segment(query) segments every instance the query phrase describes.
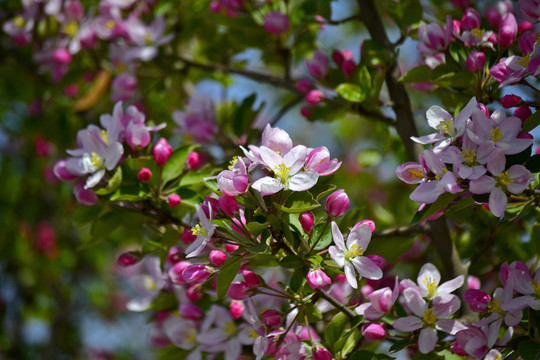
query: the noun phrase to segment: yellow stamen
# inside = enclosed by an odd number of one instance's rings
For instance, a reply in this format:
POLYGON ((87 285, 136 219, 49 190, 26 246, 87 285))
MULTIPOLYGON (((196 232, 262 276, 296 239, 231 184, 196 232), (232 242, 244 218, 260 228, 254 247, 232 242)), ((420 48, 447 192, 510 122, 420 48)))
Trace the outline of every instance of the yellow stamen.
POLYGON ((492 141, 497 142, 499 142, 501 139, 503 135, 502 131, 499 126, 496 127, 490 130, 490 133, 492 141))
POLYGON ((153 278, 151 276, 147 275, 146 275, 143 280, 143 288, 148 291, 154 291, 157 289, 157 285, 153 278))
POLYGON ((261 336, 255 332, 254 329, 251 329, 249 332, 250 335, 248 337, 255 339, 254 340, 258 338, 259 337, 261 336))
POLYGON ((465 149, 461 154, 461 155, 463 158, 463 163, 469 166, 472 166, 477 165, 476 160, 477 155, 474 150, 470 149, 465 149))
POLYGON ((275 175, 280 181, 283 184, 287 184, 289 179, 288 175, 291 168, 286 166, 285 164, 281 164, 272 169, 275 175))
POLYGON ((505 315, 505 313, 500 307, 500 300, 498 300, 492 299, 489 303, 487 308, 488 312, 493 313, 493 312, 497 313, 501 315, 505 315))
POLYGON ((230 164, 228 168, 229 170, 233 170, 234 166, 235 166, 239 159, 239 156, 235 156, 230 162, 230 164))
POLYGON ((101 130, 100 135, 100 136, 105 143, 106 144, 108 144, 108 135, 107 130, 103 130, 105 129, 101 130))
POLYGON ((509 178, 508 171, 504 171, 506 172, 502 172, 497 178, 497 185, 499 185, 499 187, 505 188, 510 184, 514 182, 514 181, 509 178))
POLYGON ((538 298, 539 296, 540 298, 540 282, 534 281, 532 282, 532 286, 538 298))
POLYGON ((496 357, 492 360, 501 360, 502 359, 502 355, 498 354, 500 355, 496 355, 496 357))
POLYGON ((346 260, 352 259, 352 258, 363 255, 364 251, 364 249, 363 248, 358 246, 358 244, 352 244, 352 246, 347 250, 343 253, 346 260))
POLYGON ((25 26, 26 25, 26 21, 22 16, 18 15, 13 19, 13 23, 16 27, 21 28, 25 26))
POLYGON ((90 161, 93 166, 98 167, 98 168, 102 166, 103 163, 102 160, 97 153, 93 152, 92 151, 90 161))
POLYGON ((151 45, 152 43, 152 39, 150 35, 151 34, 146 34, 145 37, 145 41, 146 45, 151 45))
POLYGON ((236 331, 236 326, 234 322, 230 321, 231 322, 226 322, 224 327, 223 330, 229 335, 234 335, 234 334, 236 331))
POLYGON ((527 68, 529 66, 530 58, 530 54, 527 54, 523 56, 522 59, 517 61, 517 64, 521 65, 522 67, 527 68))
POLYGON ((445 119, 438 124, 436 128, 449 136, 454 136, 456 132, 453 126, 453 119, 445 119))
POLYGON ((428 291, 428 298, 432 298, 436 295, 436 291, 438 283, 432 278, 428 276, 428 277, 423 280, 423 282, 426 286, 428 291))
POLYGON ((208 230, 202 227, 201 228, 201 224, 197 224, 196 226, 191 228, 192 234, 198 236, 198 235, 207 236, 208 234, 208 230))
POLYGON ((435 175, 435 179, 437 180, 441 180, 448 171, 448 169, 444 168, 442 170, 442 174, 439 174, 435 175))
POLYGON ((115 21, 111 20, 109 20, 106 24, 105 26, 109 29, 113 29, 114 28, 116 24, 115 21))
POLYGON ((78 27, 78 23, 75 21, 71 21, 73 22, 70 22, 64 26, 64 33, 71 37, 75 37, 76 33, 77 35, 78 27))
POLYGON ((478 28, 474 29, 472 29, 471 32, 472 34, 481 39, 483 35, 485 32, 485 30, 478 28))
POLYGON ((412 178, 424 178, 423 172, 421 170, 417 169, 409 169, 407 170, 412 178))
POLYGON ((192 345, 196 343, 196 333, 194 329, 189 329, 188 331, 187 329, 187 334, 185 334, 186 336, 183 341, 183 344, 186 345, 192 345))
POLYGON ((432 308, 427 309, 429 310, 424 311, 424 316, 422 320, 423 320, 425 324, 429 326, 434 325, 437 320, 435 312, 434 314, 432 308))

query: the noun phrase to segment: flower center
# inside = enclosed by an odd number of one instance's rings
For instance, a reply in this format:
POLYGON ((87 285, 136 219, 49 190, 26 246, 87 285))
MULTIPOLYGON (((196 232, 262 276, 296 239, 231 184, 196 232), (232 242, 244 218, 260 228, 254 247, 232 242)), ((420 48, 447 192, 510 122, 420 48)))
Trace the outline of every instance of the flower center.
POLYGON ((503 171, 497 178, 497 183, 498 187, 502 188, 506 188, 509 184, 513 183, 514 181, 509 178, 508 171, 503 171))
POLYGON ((408 171, 411 177, 414 178, 424 178, 423 172, 421 170, 417 169, 408 169, 408 171))
POLYGON ((284 164, 280 164, 272 169, 275 175, 280 181, 283 185, 288 183, 290 167, 288 167, 284 164))
POLYGON ((539 296, 540 298, 540 282, 534 281, 532 282, 532 286, 538 298, 539 296))
POLYGON ((234 322, 230 321, 228 322, 226 322, 223 329, 228 335, 234 335, 236 331, 236 326, 234 322))
POLYGON ((64 33, 71 37, 73 37, 77 34, 78 28, 78 24, 76 21, 72 21, 65 25, 64 29, 64 33))
POLYGON ((151 34, 146 34, 145 37, 145 41, 146 45, 151 45, 152 43, 152 39, 150 35, 151 34))
POLYGON ((13 23, 16 27, 21 28, 25 26, 26 25, 26 21, 25 20, 22 16, 19 15, 14 18, 13 23))
POLYGON ((456 133, 454 128, 453 125, 453 119, 447 119, 443 120, 438 124, 436 128, 449 136, 455 136, 456 133))
POLYGON ((461 155, 463 159, 463 164, 467 165, 470 167, 476 165, 476 158, 477 156, 475 151, 471 149, 465 149, 461 154, 461 155))
POLYGON ((235 166, 239 159, 239 156, 234 156, 236 157, 233 157, 229 164, 230 164, 228 168, 229 170, 233 170, 234 166, 235 166))
POLYGON ((518 60, 517 63, 518 64, 525 68, 527 68, 529 66, 530 58, 530 54, 527 54, 523 56, 522 59, 518 60))
POLYGON ((186 331, 184 341, 183 339, 183 344, 186 345, 192 345, 196 343, 196 333, 194 329, 190 329, 186 331))
POLYGON ((101 130, 100 135, 100 136, 104 142, 104 143, 108 145, 108 135, 107 130, 103 130, 105 129, 101 130))
POLYGON ((254 340, 258 338, 259 337, 261 336, 258 334, 257 333, 254 329, 250 329, 249 334, 250 334, 249 337, 254 339, 254 340))
POLYGON ((443 167, 442 172, 443 173, 435 175, 435 179, 437 180, 441 180, 448 171, 448 169, 444 168, 443 167))
POLYGON ((116 24, 115 25, 115 21, 111 20, 109 20, 106 24, 105 26, 109 29, 113 29, 114 28, 116 24))
POLYGON ((437 321, 436 314, 434 313, 432 308, 427 309, 429 310, 424 311, 424 316, 422 320, 423 320, 426 325, 431 326, 437 321))
POLYGON ((97 153, 93 152, 91 154, 90 163, 94 166, 98 168, 100 168, 101 167, 103 163, 102 160, 97 153))
POLYGON ((152 277, 148 275, 146 275, 143 280, 143 284, 142 285, 145 290, 150 291, 154 291, 157 289, 157 285, 156 283, 152 277))
POLYGON ((436 295, 437 283, 434 279, 428 276, 428 277, 423 280, 423 282, 426 286, 428 291, 428 298, 431 298, 435 296, 436 295))
POLYGON ((192 234, 197 236, 200 235, 204 236, 208 236, 208 231, 206 228, 202 227, 201 228, 201 224, 197 224, 196 226, 191 228, 192 234))
POLYGON ((352 244, 352 245, 348 250, 344 252, 344 256, 346 260, 348 260, 355 257, 363 255, 364 251, 364 249, 363 248, 358 246, 358 244, 354 243, 356 244, 352 244))
POLYGON ((498 125, 497 127, 493 128, 490 130, 491 140, 495 142, 499 142, 501 139, 503 135, 502 131, 498 125))
POLYGON ((473 35, 481 39, 483 35, 485 32, 485 30, 478 28, 474 28, 476 29, 472 29, 471 32, 473 35))
POLYGON ((504 315, 505 313, 500 307, 500 300, 498 300, 492 299, 488 304, 487 308, 488 312, 493 313, 493 312, 497 313, 501 315, 504 315))

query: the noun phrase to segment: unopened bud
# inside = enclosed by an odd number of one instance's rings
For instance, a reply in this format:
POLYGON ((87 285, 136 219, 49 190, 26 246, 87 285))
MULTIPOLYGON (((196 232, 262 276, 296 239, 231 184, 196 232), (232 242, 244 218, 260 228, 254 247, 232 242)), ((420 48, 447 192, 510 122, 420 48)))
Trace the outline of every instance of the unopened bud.
POLYGON ((231 284, 228 290, 227 295, 234 300, 243 300, 247 299, 250 295, 248 291, 249 287, 247 283, 245 282, 240 281, 236 281, 232 283, 231 284))
POLYGON ((246 283, 250 287, 252 287, 260 285, 262 282, 258 275, 251 271, 247 270, 243 270, 242 273, 246 283))
POLYGON ((382 269, 385 265, 386 262, 385 261, 384 257, 374 254, 370 254, 372 255, 366 255, 366 257, 373 261, 378 267, 382 269))
POLYGON ((308 92, 305 97, 306 102, 311 103, 309 104, 315 105, 319 103, 324 97, 324 94, 319 90, 312 90, 308 92))
POLYGON ((163 166, 169 159, 171 156, 173 152, 172 147, 170 146, 165 138, 160 138, 156 144, 153 149, 153 156, 154 160, 159 166, 163 166))
POLYGON ((364 224, 369 226, 371 233, 374 233, 376 229, 376 227, 374 221, 369 219, 365 219, 367 220, 363 220, 354 225, 355 226, 351 229, 353 230, 359 226, 364 225, 364 224))
POLYGON ((214 266, 220 266, 225 262, 227 257, 226 254, 219 250, 212 250, 209 255, 209 262, 214 266))
POLYGON ((231 316, 233 319, 237 319, 241 318, 245 309, 245 306, 243 302, 241 301, 232 301, 230 307, 230 312, 231 316))
POLYGON ((184 280, 188 283, 193 284, 198 284, 204 282, 210 275, 210 273, 207 266, 198 264, 200 265, 193 265, 189 266, 182 272, 182 276, 184 280))
POLYGON ((267 310, 263 312, 261 316, 265 324, 270 327, 278 326, 281 323, 282 319, 279 312, 275 310, 267 310))
POLYGON ((196 302, 202 299, 203 295, 204 295, 199 285, 194 285, 190 287, 189 287, 187 291, 186 290, 186 295, 190 301, 195 302, 196 302))
POLYGON ((55 50, 53 56, 54 60, 57 64, 62 65, 68 64, 72 61, 72 57, 68 50, 67 50, 63 48, 60 48, 55 50))
POLYGON ((204 313, 199 307, 193 304, 189 303, 185 303, 180 305, 179 312, 182 318, 184 318, 196 321, 200 320, 203 317, 204 313))
POLYGON ((152 173, 150 169, 148 168, 141 168, 137 175, 139 180, 142 182, 147 182, 151 179, 152 175, 152 173))
POLYGON ((349 210, 350 206, 350 201, 347 195, 343 189, 341 189, 332 193, 327 199, 325 203, 325 207, 328 214, 335 218, 339 217, 345 214, 349 210))
POLYGON ((314 270, 310 270, 307 275, 307 282, 309 286, 313 289, 323 289, 329 285, 331 284, 331 280, 322 269, 316 269, 314 270))
POLYGON ((287 15, 283 14, 279 12, 268 12, 265 16, 263 26, 266 32, 270 34, 277 35, 284 33, 288 30, 290 23, 287 15))
POLYGON ((501 104, 505 109, 506 109, 514 107, 519 103, 520 103, 522 99, 518 96, 511 94, 503 96, 500 100, 501 104))
POLYGON ((231 196, 224 195, 219 198, 219 206, 224 213, 230 216, 233 216, 239 210, 239 206, 237 201, 235 197, 231 196))
POLYGON ((199 166, 200 160, 199 154, 196 152, 191 152, 188 156, 186 160, 186 163, 189 169, 192 170, 196 169, 199 166))
POLYGON ((332 354, 325 348, 319 345, 320 346, 315 346, 313 350, 313 359, 316 360, 332 360, 332 354))
POLYGON ((500 25, 499 30, 498 37, 500 47, 504 49, 509 47, 515 40, 518 30, 516 19, 512 13, 505 14, 505 16, 500 25))
POLYGON ((374 323, 365 323, 362 327, 362 333, 366 339, 371 341, 384 339, 387 336, 386 331, 383 325, 382 324, 374 323))
POLYGON ((181 203, 181 197, 177 194, 170 194, 168 198, 168 203, 170 207, 175 207, 180 205, 181 203))
POLYGON ((168 270, 168 273, 169 277, 174 284, 184 285, 186 282, 183 277, 183 273, 185 269, 192 265, 191 264, 191 263, 187 261, 180 261, 176 263, 175 264, 175 265, 168 270))
POLYGON ((464 30, 469 30, 476 29, 480 27, 481 19, 479 14, 476 10, 472 8, 467 8, 469 9, 466 9, 463 16, 461 20, 461 28, 464 30))
POLYGON ((514 116, 515 116, 521 119, 522 122, 525 122, 532 114, 532 112, 529 107, 524 105, 517 108, 514 112, 514 116))
POLYGON ((131 252, 127 252, 120 255, 117 260, 117 264, 122 267, 127 267, 135 264, 141 260, 141 258, 137 253, 131 252))
POLYGON ((312 212, 308 211, 301 213, 299 217, 299 221, 303 229, 306 233, 310 233, 312 231, 314 223, 314 216, 312 212))
POLYGON ((483 70, 486 60, 485 54, 483 52, 471 51, 471 52, 466 61, 466 65, 470 72, 477 72, 483 70))
POLYGON ((301 79, 297 82, 296 87, 299 92, 303 94, 305 94, 314 88, 310 80, 305 78, 303 79, 301 79))

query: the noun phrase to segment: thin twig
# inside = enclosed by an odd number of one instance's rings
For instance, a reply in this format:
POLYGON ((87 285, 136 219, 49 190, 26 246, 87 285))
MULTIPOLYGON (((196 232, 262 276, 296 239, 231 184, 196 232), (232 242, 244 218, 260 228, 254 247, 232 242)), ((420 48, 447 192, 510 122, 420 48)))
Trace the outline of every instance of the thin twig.
POLYGON ((422 233, 426 233, 429 232, 429 223, 425 225, 416 224, 415 225, 396 228, 383 230, 384 231, 375 232, 372 234, 372 238, 398 237, 403 237, 410 236, 422 233))
POLYGON ((326 292, 324 290, 318 289, 317 290, 317 294, 319 294, 322 298, 326 300, 330 303, 336 308, 342 312, 351 319, 352 319, 357 316, 354 312, 342 304, 326 292))
POLYGON ((356 20, 360 20, 361 16, 360 14, 356 14, 346 18, 338 20, 327 20, 323 23, 325 24, 332 25, 338 25, 352 21, 356 20))

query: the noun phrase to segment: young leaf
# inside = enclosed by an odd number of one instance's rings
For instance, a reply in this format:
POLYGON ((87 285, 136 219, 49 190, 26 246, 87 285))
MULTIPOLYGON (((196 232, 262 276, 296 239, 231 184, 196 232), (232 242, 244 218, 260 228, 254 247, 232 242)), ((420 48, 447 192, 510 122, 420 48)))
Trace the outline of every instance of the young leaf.
POLYGON ((112 193, 117 190, 120 186, 122 182, 122 168, 118 167, 115 172, 111 179, 109 180, 108 185, 104 188, 98 189, 93 191, 98 195, 107 195, 112 193))
POLYGON ((355 84, 347 83, 341 83, 335 90, 341 97, 348 101, 352 102, 359 103, 365 100, 367 93, 359 86, 355 84))
POLYGON ((327 326, 324 334, 327 347, 332 351, 330 352, 335 352, 334 346, 339 339, 342 334, 345 327, 348 321, 348 317, 343 313, 339 312, 334 317, 331 322, 327 326))
POLYGON ((162 179, 162 185, 173 179, 179 176, 182 172, 186 161, 188 156, 198 145, 184 145, 175 150, 163 168, 162 179))
POLYGON ((227 293, 230 285, 234 279, 239 270, 242 263, 243 257, 239 256, 233 256, 225 261, 220 270, 217 276, 217 294, 219 299, 223 299, 227 293))

